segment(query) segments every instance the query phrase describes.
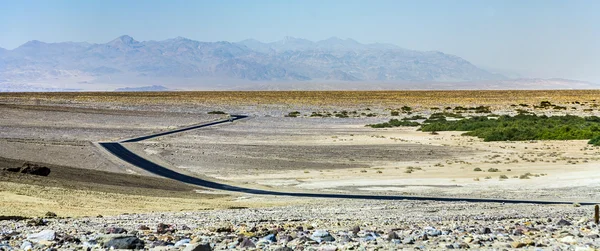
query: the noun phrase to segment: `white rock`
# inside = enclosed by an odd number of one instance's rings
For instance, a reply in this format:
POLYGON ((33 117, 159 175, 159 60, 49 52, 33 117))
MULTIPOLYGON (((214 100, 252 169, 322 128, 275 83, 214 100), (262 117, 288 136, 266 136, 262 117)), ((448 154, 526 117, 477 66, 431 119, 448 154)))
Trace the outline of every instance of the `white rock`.
POLYGON ((29 235, 27 238, 29 240, 36 242, 44 240, 45 241, 53 241, 55 238, 55 231, 51 230, 44 230, 38 233, 29 235))
POLYGON ((575 244, 577 242, 573 236, 568 236, 561 238, 559 241, 566 244, 575 244))

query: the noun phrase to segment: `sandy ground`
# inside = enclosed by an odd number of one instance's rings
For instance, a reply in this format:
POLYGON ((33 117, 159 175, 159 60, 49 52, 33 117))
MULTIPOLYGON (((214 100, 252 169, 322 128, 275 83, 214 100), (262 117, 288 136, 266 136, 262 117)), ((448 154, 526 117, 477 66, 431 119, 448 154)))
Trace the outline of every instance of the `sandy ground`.
POLYGON ((175 168, 237 183, 248 184, 255 183, 276 188, 282 188, 295 190, 344 191, 433 196, 438 195, 478 197, 599 200, 599 187, 595 182, 600 176, 595 169, 600 159, 600 149, 588 146, 586 141, 489 142, 484 142, 477 138, 460 136, 461 132, 443 132, 437 135, 417 131, 413 128, 373 129, 364 127, 369 121, 361 119, 349 119, 341 123, 339 119, 289 118, 254 118, 231 125, 196 131, 172 137, 157 139, 129 147, 139 153, 162 159, 175 168), (508 179, 499 179, 504 174, 508 179), (478 167, 483 171, 473 171, 478 167), (528 178, 520 178, 528 173, 528 178), (493 168, 499 171, 488 171, 493 168))

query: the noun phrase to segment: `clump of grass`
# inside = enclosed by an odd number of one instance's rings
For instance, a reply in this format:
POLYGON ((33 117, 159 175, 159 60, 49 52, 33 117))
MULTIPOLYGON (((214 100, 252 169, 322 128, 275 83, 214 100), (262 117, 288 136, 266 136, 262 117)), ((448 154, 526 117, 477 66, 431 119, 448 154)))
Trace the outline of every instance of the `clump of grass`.
POLYGON ((478 167, 474 168, 473 170, 478 172, 482 171, 482 169, 478 167))
POLYGON ((221 111, 211 111, 207 113, 210 114, 219 114, 217 115, 227 114, 225 112, 221 111))
POLYGON ((489 176, 486 176, 485 179, 491 179, 493 177, 489 176))
POLYGON ((495 168, 490 168, 489 167, 488 172, 499 172, 499 169, 495 168))
POLYGON ((502 179, 500 180, 504 179, 508 179, 508 176, 504 175, 502 175, 498 177, 500 178, 498 179, 502 179))
POLYGON ((390 115, 393 116, 399 116, 399 111, 394 111, 396 110, 392 111, 391 111, 390 115))

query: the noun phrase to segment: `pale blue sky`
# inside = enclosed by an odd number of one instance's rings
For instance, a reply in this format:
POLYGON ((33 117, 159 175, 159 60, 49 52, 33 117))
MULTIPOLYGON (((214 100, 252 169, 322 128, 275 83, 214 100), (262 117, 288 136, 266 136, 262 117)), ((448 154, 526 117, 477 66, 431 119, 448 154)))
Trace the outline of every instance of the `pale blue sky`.
POLYGON ((285 36, 299 37, 314 40, 319 40, 331 37, 352 38, 364 43, 379 42, 392 43, 408 49, 425 50, 437 50, 460 56, 483 68, 514 72, 533 77, 561 77, 600 82, 600 1, 592 0, 555 1, 551 0, 524 0, 402 1, 398 0, 382 1, 325 0, 284 1, 112 1, 108 0, 36 1, 3 0, 0 4, 0 47, 12 49, 30 40, 39 40, 47 42, 76 41, 103 43, 125 34, 133 36, 136 40, 161 40, 181 36, 202 41, 238 41, 248 38, 254 38, 266 42, 279 40, 285 36))

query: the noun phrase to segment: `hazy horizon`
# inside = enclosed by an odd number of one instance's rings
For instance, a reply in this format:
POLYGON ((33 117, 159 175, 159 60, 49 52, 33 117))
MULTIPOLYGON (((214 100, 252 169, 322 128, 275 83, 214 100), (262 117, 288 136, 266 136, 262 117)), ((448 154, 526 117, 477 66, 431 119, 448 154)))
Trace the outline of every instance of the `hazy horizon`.
POLYGON ((514 77, 545 78, 564 78, 600 83, 600 73, 596 71, 600 64, 600 19, 597 14, 600 9, 600 3, 595 1, 473 1, 448 2, 442 1, 375 1, 368 4, 358 1, 289 1, 284 3, 268 1, 231 1, 227 2, 207 1, 192 2, 186 1, 163 2, 157 1, 88 1, 84 2, 68 1, 10 1, 0 11, 0 29, 4 33, 0 38, 0 47, 11 50, 30 40, 37 40, 49 43, 71 41, 78 42, 105 43, 121 35, 129 35, 140 41, 153 40, 163 40, 180 36, 200 41, 224 41, 237 42, 247 39, 254 39, 264 42, 273 42, 288 36, 316 41, 333 37, 350 38, 363 43, 387 43, 411 50, 438 51, 458 56, 486 70, 514 77))

